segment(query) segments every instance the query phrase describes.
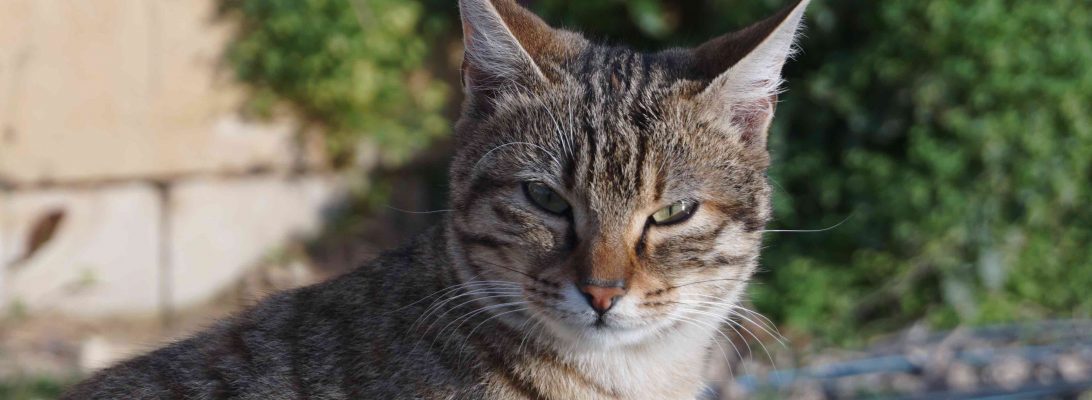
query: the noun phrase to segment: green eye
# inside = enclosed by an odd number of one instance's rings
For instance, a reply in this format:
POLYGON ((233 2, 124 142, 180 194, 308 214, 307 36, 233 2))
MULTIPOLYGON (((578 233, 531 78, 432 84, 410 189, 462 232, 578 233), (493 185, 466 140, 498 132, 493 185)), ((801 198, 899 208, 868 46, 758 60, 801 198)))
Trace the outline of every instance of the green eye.
POLYGON ((660 209, 653 213, 651 217, 654 223, 658 225, 667 225, 683 221, 687 219, 693 214, 697 207, 697 203, 689 200, 682 200, 660 209))
POLYGON ((549 212, 555 214, 562 214, 569 210, 570 206, 561 196, 544 184, 537 182, 529 182, 524 184, 526 194, 532 203, 549 212))

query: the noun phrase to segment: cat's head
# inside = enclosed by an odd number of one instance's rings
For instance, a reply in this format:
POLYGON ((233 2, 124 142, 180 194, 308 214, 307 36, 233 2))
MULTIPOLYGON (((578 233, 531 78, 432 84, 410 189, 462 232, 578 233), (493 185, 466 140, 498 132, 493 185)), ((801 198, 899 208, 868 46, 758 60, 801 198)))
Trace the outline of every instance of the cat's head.
POLYGON ((467 99, 456 132, 456 153, 451 172, 453 210, 449 226, 454 248, 466 279, 481 283, 477 293, 513 321, 524 321, 568 342, 602 348, 637 343, 695 324, 713 325, 732 312, 758 261, 763 228, 770 215, 770 188, 767 182, 767 130, 774 113, 782 66, 791 52, 806 0, 738 32, 716 38, 694 49, 673 49, 651 54, 592 43, 575 33, 553 28, 511 0, 460 0, 465 46, 463 81, 467 99))

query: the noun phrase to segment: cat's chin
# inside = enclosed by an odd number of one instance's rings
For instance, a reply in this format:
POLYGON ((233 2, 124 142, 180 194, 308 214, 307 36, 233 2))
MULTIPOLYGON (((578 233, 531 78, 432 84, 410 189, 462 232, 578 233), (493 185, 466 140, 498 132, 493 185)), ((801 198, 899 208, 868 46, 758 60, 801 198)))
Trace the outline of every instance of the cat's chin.
POLYGON ((653 323, 630 327, 624 327, 617 324, 605 324, 592 322, 560 321, 547 317, 542 321, 555 341, 562 346, 585 351, 592 350, 610 350, 627 347, 638 346, 662 338, 662 334, 668 327, 667 323, 653 323))

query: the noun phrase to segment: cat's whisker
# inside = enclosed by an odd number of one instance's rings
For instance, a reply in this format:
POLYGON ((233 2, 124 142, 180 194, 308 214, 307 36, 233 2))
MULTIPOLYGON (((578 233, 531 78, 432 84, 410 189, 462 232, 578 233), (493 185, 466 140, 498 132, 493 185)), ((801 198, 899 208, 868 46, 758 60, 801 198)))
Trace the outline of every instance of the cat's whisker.
MULTIPOLYGON (((727 343, 732 346, 734 352, 736 353, 740 360, 744 360, 742 354, 732 341, 720 329, 705 322, 692 318, 680 315, 669 316, 675 320, 689 323, 700 328, 711 329, 723 338, 724 338, 727 343)), ((714 341, 720 348, 726 364, 728 366, 730 373, 734 375, 729 357, 718 339, 714 339, 714 341)))
POLYGON ((695 308, 687 309, 687 311, 697 314, 703 315, 714 318, 718 322, 727 326, 735 332, 737 336, 744 340, 744 343, 747 347, 749 355, 752 353, 749 343, 742 333, 734 327, 737 326, 746 332, 760 344, 766 354, 772 365, 776 366, 771 354, 759 338, 752 332, 742 325, 734 323, 731 319, 731 315, 723 315, 703 310, 699 310, 695 308))
POLYGON ((762 342, 750 331, 730 319, 724 320, 724 325, 733 330, 736 334, 743 342, 747 349, 749 355, 754 353, 750 345, 750 341, 736 328, 738 326, 753 337, 760 345, 766 354, 768 359, 775 370, 776 368, 776 364, 771 355, 762 342))
POLYGON ((495 309, 512 306, 528 304, 525 301, 517 301, 508 303, 494 304, 481 307, 466 313, 456 318, 439 330, 436 334, 437 338, 443 337, 445 332, 450 328, 452 324, 459 323, 452 330, 452 334, 458 331, 460 327, 461 327, 472 318, 483 313, 485 313, 495 309))
POLYGON ((523 333, 523 337, 520 344, 517 348, 517 354, 522 354, 523 349, 529 337, 531 337, 532 333, 531 331, 537 329, 538 333, 533 333, 536 335, 541 332, 541 331, 545 326, 540 319, 536 318, 532 315, 527 321, 533 321, 531 328, 525 331, 521 329, 519 330, 523 333))
POLYGON ((696 313, 716 318, 720 323, 725 324, 737 334, 744 342, 748 349, 748 354, 752 353, 749 342, 740 331, 735 328, 737 326, 750 335, 763 349, 772 365, 776 366, 771 354, 766 347, 761 339, 760 339, 751 331, 741 324, 737 323, 731 319, 731 315, 721 315, 714 313, 695 309, 691 309, 690 311, 696 313))
MULTIPOLYGON (((387 311, 388 314, 400 311, 420 303, 433 297, 441 296, 465 287, 473 286, 477 284, 509 284, 513 286, 520 286, 514 282, 502 281, 480 281, 472 280, 470 281, 464 282, 446 287, 413 302, 393 310, 387 311)), ((479 277, 476 274, 472 279, 479 277)))
POLYGON ((460 292, 459 290, 449 292, 433 301, 426 309, 421 312, 418 321, 422 319, 426 319, 433 313, 455 300, 464 297, 478 295, 499 295, 508 294, 515 295, 522 292, 520 287, 469 287, 460 292))
POLYGON ((839 222, 831 226, 825 228, 817 229, 807 229, 801 230, 783 229, 765 230, 761 230, 758 232, 767 233, 813 233, 824 232, 832 230, 837 228, 842 225, 855 215, 855 213, 852 213, 839 222))
MULTIPOLYGON (((477 298, 482 300, 492 298, 513 297, 521 294, 517 292, 503 292, 483 290, 463 294, 445 300, 441 303, 433 306, 428 309, 419 316, 411 326, 408 332, 412 332, 417 329, 435 313, 444 308, 444 306, 459 298, 469 296, 478 296, 477 298)), ((441 318, 455 308, 474 302, 476 299, 471 299, 457 305, 437 316, 437 320, 441 318)), ((424 330, 427 334, 428 329, 424 330)))
MULTIPOLYGON (((749 334, 760 346, 763 350, 770 362, 775 371, 777 368, 776 362, 762 340, 757 337, 752 331, 745 326, 729 318, 726 322, 730 328, 734 326, 738 327, 749 334)), ((746 338, 741 334, 735 328, 731 328, 739 334, 741 338, 747 342, 746 338)), ((748 348, 748 351, 751 351, 749 344, 747 344, 748 348)))
POLYGON ((555 155, 549 150, 539 145, 528 142, 518 141, 520 142, 510 142, 496 146, 481 156, 471 169, 471 173, 476 172, 481 163, 494 152, 507 147, 515 145, 524 145, 539 149, 552 158, 556 165, 562 165, 555 155))
POLYGON ((476 259, 472 262, 478 263, 487 264, 486 265, 503 269, 520 274, 529 278, 535 281, 540 281, 540 279, 523 271, 518 270, 513 268, 495 263, 490 262, 485 260, 476 259))
POLYGON ((717 279, 711 279, 671 286, 664 288, 664 290, 668 290, 675 289, 692 285, 700 284, 705 283, 725 281, 731 281, 735 282, 746 283, 750 282, 750 279, 728 278, 719 278, 717 279))
POLYGON ((765 323, 759 323, 750 318, 745 315, 735 312, 737 310, 742 310, 757 314, 753 311, 731 303, 723 302, 694 301, 692 302, 674 302, 679 304, 708 305, 728 309, 732 315, 738 316, 753 325, 757 326, 767 334, 775 339, 780 344, 784 347, 789 348, 785 340, 787 340, 779 331, 775 333, 777 331, 775 326, 773 327, 773 331, 767 328, 765 323))
MULTIPOLYGON (((542 108, 550 118, 553 123, 555 128, 555 132, 559 141, 564 136, 562 130, 561 126, 556 116, 551 109, 547 105, 543 99, 539 98, 539 102, 542 106, 542 108)), ((552 157, 556 164, 556 171, 560 172, 564 165, 562 165, 559 159, 555 157, 552 157)))
POLYGON ((445 288, 407 305, 391 311, 392 312, 400 311, 411 306, 434 297, 440 296, 432 304, 429 308, 434 306, 448 295, 455 293, 461 290, 469 291, 486 289, 511 290, 515 290, 522 289, 522 286, 514 282, 502 281, 472 281, 455 285, 445 288))
MULTIPOLYGON (((431 348, 435 341, 442 337, 444 332, 453 324, 467 317, 472 317, 484 309, 509 304, 515 304, 521 302, 515 302, 511 303, 491 304, 472 309, 453 319, 436 332, 434 337, 429 346, 431 348)), ((435 318, 424 330, 421 334, 422 337, 428 336, 436 324, 442 321, 447 314, 458 308, 475 301, 507 297, 506 295, 487 295, 461 303, 458 305, 449 309, 435 318)), ((413 347, 416 349, 417 345, 413 347)))
MULTIPOLYGON (((762 323, 760 324, 754 321, 748 321, 756 325, 764 325, 775 330, 777 330, 776 324, 766 316, 756 311, 734 303, 726 302, 721 298, 717 296, 695 293, 697 294, 689 294, 685 295, 700 298, 704 298, 724 305, 735 310, 744 311, 760 319, 762 323)), ((778 330, 776 337, 777 336, 784 337, 778 330)))
MULTIPOLYGON (((518 300, 518 301, 490 304, 486 304, 466 312, 454 318, 443 327, 437 331, 437 335, 442 335, 452 324, 467 320, 475 316, 493 309, 516 304, 522 304, 527 302, 523 300, 518 300)), ((482 296, 480 300, 491 299, 498 299, 506 296, 482 296)), ((476 300, 472 300, 461 304, 453 309, 460 307, 476 300)), ((455 327, 457 329, 461 324, 455 327)), ((431 328, 425 331, 428 332, 431 328)))
POLYGON ((568 129, 567 133, 569 145, 569 157, 575 157, 575 133, 576 131, 574 121, 574 108, 573 104, 572 97, 567 98, 567 105, 566 107, 568 115, 568 129))
POLYGON ((510 314, 516 312, 521 312, 526 311, 530 309, 529 307, 524 307, 516 309, 507 311, 495 314, 491 317, 487 318, 474 327, 466 336, 464 339, 464 343, 460 349, 460 353, 464 350, 467 343, 473 336, 476 331, 483 325, 489 321, 493 319, 498 318, 504 315, 510 314))
POLYGON ((732 312, 733 314, 742 318, 751 324, 758 327, 768 335, 774 338, 782 347, 787 348, 789 347, 786 342, 788 339, 783 336, 771 322, 772 331, 767 328, 767 323, 759 323, 752 319, 741 313, 737 313, 736 311, 747 311, 759 315, 753 311, 742 307, 737 306, 732 308, 732 312))
POLYGON ((387 205, 386 204, 385 208, 407 214, 429 214, 444 213, 453 212, 453 209, 441 209, 435 210, 417 211, 407 210, 387 205))
POLYGON ((523 338, 520 344, 517 348, 516 354, 521 354, 522 346, 527 338, 527 333, 529 330, 535 328, 533 324, 529 329, 527 325, 533 322, 537 322, 533 317, 525 319, 525 321, 516 328, 516 331, 523 333, 523 338))
MULTIPOLYGON (((776 324, 771 320, 767 317, 759 312, 742 306, 736 306, 738 310, 747 312, 755 317, 760 319, 763 324, 775 330, 777 330, 776 324)), ((778 330, 777 335, 784 337, 778 330)))
POLYGON ((454 306, 450 307, 445 311, 435 317, 435 319, 424 332, 426 334, 431 331, 432 326, 438 321, 442 319, 452 311, 476 301, 482 301, 490 299, 496 299, 508 297, 514 297, 522 294, 522 291, 494 291, 490 289, 479 289, 481 290, 464 293, 447 299, 442 303, 436 306, 435 310, 419 318, 427 321, 430 315, 442 308, 456 299, 469 296, 473 296, 468 300, 464 301, 454 306))

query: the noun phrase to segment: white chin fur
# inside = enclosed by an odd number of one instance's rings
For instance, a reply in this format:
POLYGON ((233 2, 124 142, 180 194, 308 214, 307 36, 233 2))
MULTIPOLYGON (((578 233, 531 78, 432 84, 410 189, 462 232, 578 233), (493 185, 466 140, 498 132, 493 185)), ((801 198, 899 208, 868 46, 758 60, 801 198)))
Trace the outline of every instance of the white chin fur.
POLYGON ((605 316, 605 324, 596 326, 597 317, 575 286, 571 285, 562 290, 563 301, 555 305, 561 314, 549 312, 536 316, 547 328, 547 332, 565 346, 586 351, 609 350, 639 345, 658 338, 663 330, 672 324, 667 318, 658 317, 651 319, 641 316, 634 299, 623 297, 605 316))
POLYGON ((585 351, 604 350, 611 350, 644 343, 657 336, 659 324, 632 328, 626 328, 607 326, 597 327, 591 322, 595 319, 589 319, 586 323, 578 325, 567 321, 561 321, 549 316, 538 316, 547 327, 548 333, 564 346, 585 351))

